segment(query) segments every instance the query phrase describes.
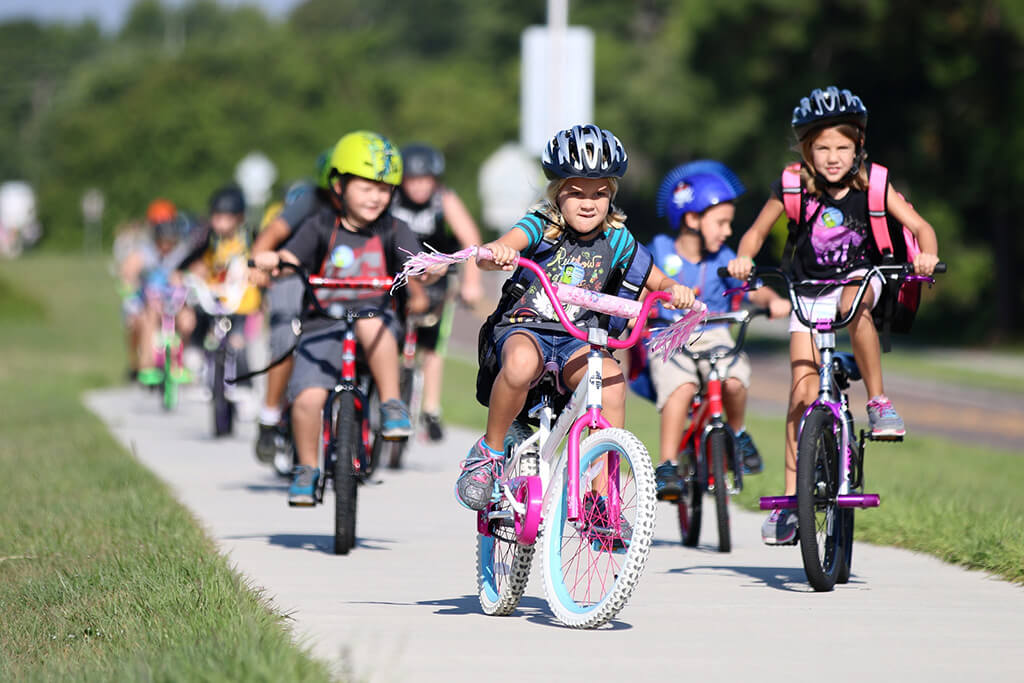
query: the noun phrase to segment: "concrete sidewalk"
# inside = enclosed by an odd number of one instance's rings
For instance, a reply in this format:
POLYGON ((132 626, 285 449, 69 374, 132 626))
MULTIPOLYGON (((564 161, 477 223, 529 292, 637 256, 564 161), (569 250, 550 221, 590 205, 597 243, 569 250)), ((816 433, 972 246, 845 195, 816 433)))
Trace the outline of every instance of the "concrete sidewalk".
MULTIPOLYGON (((296 634, 352 681, 549 681, 558 678, 633 681, 682 678, 706 681, 860 681, 867 677, 885 681, 1024 681, 1024 589, 976 572, 969 572, 911 552, 859 544, 855 548, 853 579, 830 594, 815 594, 806 584, 797 548, 765 548, 758 535, 762 516, 732 508, 734 552, 720 555, 710 546, 682 549, 673 507, 660 505, 654 547, 639 589, 612 626, 598 631, 576 632, 555 624, 543 598, 538 560, 521 608, 510 618, 482 616, 476 599, 474 518, 451 498, 456 466, 476 435, 453 428, 442 445, 416 444, 408 455, 408 470, 381 473, 381 482, 360 488, 357 548, 347 557, 333 556, 333 498, 318 509, 289 509, 285 502, 286 484, 252 458, 253 424, 241 424, 238 438, 216 441, 209 437, 209 407, 185 402, 176 414, 163 414, 156 399, 133 388, 91 393, 86 402, 138 458, 166 482, 236 567, 293 619, 296 634)), ((703 538, 714 545, 716 532, 705 523, 703 538)))

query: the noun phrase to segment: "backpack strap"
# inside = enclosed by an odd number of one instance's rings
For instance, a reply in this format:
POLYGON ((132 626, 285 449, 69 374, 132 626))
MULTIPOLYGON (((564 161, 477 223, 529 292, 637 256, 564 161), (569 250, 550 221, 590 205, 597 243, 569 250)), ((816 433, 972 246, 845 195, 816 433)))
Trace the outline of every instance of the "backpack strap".
POLYGON ((782 185, 782 198, 786 213, 790 220, 799 223, 801 216, 802 192, 800 174, 800 163, 795 163, 788 166, 783 170, 781 179, 782 185))
POLYGON ((876 245, 883 258, 892 258, 894 252, 890 236, 886 208, 886 197, 888 185, 887 176, 888 172, 887 168, 877 163, 872 163, 870 171, 868 193, 867 192, 869 220, 876 245))

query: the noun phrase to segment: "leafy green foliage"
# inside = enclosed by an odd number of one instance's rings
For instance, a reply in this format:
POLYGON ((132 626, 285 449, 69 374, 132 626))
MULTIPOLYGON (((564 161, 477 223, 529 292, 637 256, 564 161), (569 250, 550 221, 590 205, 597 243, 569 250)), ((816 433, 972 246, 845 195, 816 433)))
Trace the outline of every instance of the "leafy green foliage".
MULTIPOLYGON (((118 36, 102 36, 93 23, 63 28, 22 22, 0 26, 0 142, 11 151, 0 160, 2 175, 26 177, 40 189, 43 221, 54 244, 78 245, 81 220, 77 201, 85 187, 100 186, 108 196, 107 231, 160 194, 201 212, 209 191, 230 178, 238 159, 257 148, 276 161, 282 185, 310 173, 317 152, 356 127, 380 130, 400 144, 420 139, 442 146, 449 159, 449 182, 476 211, 478 164, 502 143, 518 136, 519 48, 522 29, 545 21, 541 3, 391 0, 374 4, 349 0, 306 0, 285 21, 273 22, 252 7, 230 8, 205 0, 178 6, 145 0, 136 4, 118 36)), ((664 229, 651 201, 661 175, 677 163, 700 157, 717 157, 735 168, 750 190, 738 207, 735 239, 752 221, 782 165, 794 157, 788 121, 794 104, 811 89, 833 83, 852 88, 872 112, 867 139, 871 158, 890 166, 894 183, 935 226, 951 269, 936 288, 939 305, 928 306, 937 321, 941 309, 947 336, 999 338, 1024 331, 1022 289, 1014 279, 1014 264, 1024 257, 1024 241, 1013 227, 1024 203, 1017 189, 1024 179, 1024 130, 1016 123, 1024 106, 1024 79, 1020 79, 1024 14, 1009 0, 884 3, 847 0, 731 0, 713 3, 596 0, 572 5, 572 23, 592 27, 596 38, 595 119, 618 134, 630 148, 631 164, 619 200, 641 238, 664 229)), ((785 232, 782 225, 765 254, 777 254, 785 232)))

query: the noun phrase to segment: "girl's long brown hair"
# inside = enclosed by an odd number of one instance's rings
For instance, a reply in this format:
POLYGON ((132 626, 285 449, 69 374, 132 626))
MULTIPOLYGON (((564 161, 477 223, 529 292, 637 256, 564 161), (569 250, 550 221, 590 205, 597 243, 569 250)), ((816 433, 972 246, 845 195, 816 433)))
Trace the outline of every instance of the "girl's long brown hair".
POLYGON ((855 175, 846 177, 843 182, 854 189, 861 191, 867 191, 869 177, 866 163, 867 153, 864 147, 864 133, 858 126, 848 123, 844 123, 833 126, 823 126, 809 133, 797 146, 804 162, 801 167, 800 175, 804 187, 811 195, 820 196, 824 190, 818 188, 815 180, 817 175, 813 165, 812 149, 814 142, 824 130, 830 127, 834 127, 840 134, 854 142, 856 146, 855 163, 859 163, 859 169, 855 175))

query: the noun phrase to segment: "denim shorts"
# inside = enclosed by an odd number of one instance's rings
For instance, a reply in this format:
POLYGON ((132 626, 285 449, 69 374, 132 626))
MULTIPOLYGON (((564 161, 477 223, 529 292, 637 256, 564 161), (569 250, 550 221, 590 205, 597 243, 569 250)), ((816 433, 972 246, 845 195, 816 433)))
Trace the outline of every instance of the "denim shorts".
POLYGON ((503 345, 512 334, 527 334, 532 338, 540 350, 544 364, 551 362, 556 363, 559 368, 564 370, 566 364, 576 351, 583 347, 589 346, 587 342, 578 339, 566 333, 550 333, 532 330, 520 327, 507 330, 497 339, 495 344, 500 369, 503 345))

